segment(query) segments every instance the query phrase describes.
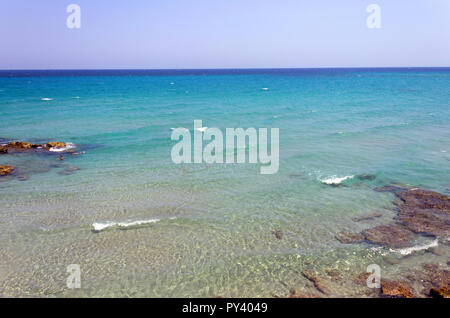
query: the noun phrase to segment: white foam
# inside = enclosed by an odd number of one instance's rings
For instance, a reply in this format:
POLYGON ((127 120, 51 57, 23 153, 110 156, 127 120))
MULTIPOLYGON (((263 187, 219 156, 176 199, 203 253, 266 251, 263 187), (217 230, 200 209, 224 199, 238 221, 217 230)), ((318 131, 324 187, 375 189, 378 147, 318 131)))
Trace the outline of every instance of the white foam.
POLYGON ((438 239, 435 239, 434 241, 428 244, 419 246, 415 246, 401 249, 390 249, 391 252, 400 253, 398 254, 404 255, 408 255, 416 251, 426 250, 427 249, 438 246, 438 239))
POLYGON ((354 177, 352 174, 351 176, 337 177, 335 174, 334 176, 327 178, 323 179, 319 179, 320 182, 331 185, 334 184, 339 184, 344 181, 348 179, 350 179, 354 177))
POLYGON ((41 98, 42 101, 50 101, 54 99, 51 98, 41 98))
POLYGON ((76 147, 75 144, 69 142, 68 144, 67 142, 65 147, 57 148, 54 147, 49 149, 49 151, 54 152, 62 152, 67 151, 76 147))
POLYGON ((262 88, 260 89, 267 91, 265 90, 269 90, 269 88, 268 88, 264 87, 266 88, 262 88))
MULTIPOLYGON (((108 221, 103 223, 97 222, 93 223, 92 226, 94 231, 98 232, 106 229, 111 227, 126 228, 128 227, 142 225, 154 223, 161 221, 161 219, 158 219, 154 218, 156 219, 140 220, 133 221, 127 222, 116 222, 108 221)), ((170 217, 169 220, 177 219, 176 218, 176 217, 170 217)))

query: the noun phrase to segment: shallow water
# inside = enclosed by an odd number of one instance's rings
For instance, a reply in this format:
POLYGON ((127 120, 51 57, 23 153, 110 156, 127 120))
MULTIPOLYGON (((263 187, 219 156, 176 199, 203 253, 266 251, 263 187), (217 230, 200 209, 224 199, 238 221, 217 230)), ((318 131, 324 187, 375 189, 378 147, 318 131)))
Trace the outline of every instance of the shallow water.
MULTIPOLYGON (((0 177, 0 296, 148 296, 152 297, 287 296, 290 288, 314 292, 314 286, 300 274, 306 267, 326 277, 326 270, 336 269, 342 278, 339 282, 328 279, 332 296, 370 295, 364 288, 354 283, 353 278, 372 263, 381 265, 384 275, 396 278, 406 275, 426 261, 446 266, 448 246, 440 242, 441 256, 422 250, 406 256, 367 243, 344 245, 334 238, 339 231, 357 232, 377 224, 390 223, 395 214, 392 194, 372 191, 375 187, 395 182, 450 194, 450 69, 344 70, 223 71, 71 73, 34 73, 29 76, 10 76, 5 72, 0 73, 0 137, 34 142, 61 141, 74 143, 85 154, 58 159, 59 154, 9 154, 0 156, 0 164, 15 165, 24 182, 15 177, 0 177), (276 175, 260 175, 260 164, 174 164, 171 160, 171 127, 186 127, 192 131, 194 119, 201 119, 204 126, 222 128, 275 127, 280 129, 280 168, 276 175), (68 264, 80 264, 82 289, 69 290, 66 286, 68 264), (159 222, 109 227, 99 232, 92 231, 92 223, 129 223, 155 219, 159 222), (379 211, 384 216, 367 222, 354 222, 351 218, 379 211), (373 180, 359 180, 356 175, 369 173, 377 177, 373 180), (325 184, 327 180, 343 181, 341 188, 325 184), (279 241, 271 231, 281 229, 284 237, 279 241)), ((432 243, 432 238, 418 238, 417 245, 432 243)))

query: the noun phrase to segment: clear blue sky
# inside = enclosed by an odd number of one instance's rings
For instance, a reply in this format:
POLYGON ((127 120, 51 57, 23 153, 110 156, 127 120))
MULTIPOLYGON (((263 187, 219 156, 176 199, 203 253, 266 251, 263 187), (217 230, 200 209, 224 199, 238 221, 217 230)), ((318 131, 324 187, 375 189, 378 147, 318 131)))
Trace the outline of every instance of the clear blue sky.
POLYGON ((0 69, 131 68, 250 68, 281 67, 323 67, 450 66, 450 0, 227 0, 32 0, 1 0, 0 5, 0 69), (66 8, 71 2, 81 6, 81 29, 70 29, 66 27, 66 8), (366 25, 366 8, 371 2, 381 6, 381 29, 368 29, 366 25))

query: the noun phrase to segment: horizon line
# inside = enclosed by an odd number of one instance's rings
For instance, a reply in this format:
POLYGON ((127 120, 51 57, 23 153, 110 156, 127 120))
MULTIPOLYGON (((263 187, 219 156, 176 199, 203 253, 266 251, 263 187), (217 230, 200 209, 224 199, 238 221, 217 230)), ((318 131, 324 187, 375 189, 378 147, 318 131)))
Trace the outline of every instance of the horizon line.
POLYGON ((52 68, 46 69, 42 68, 28 69, 0 69, 0 71, 123 71, 134 71, 132 70, 141 71, 181 71, 204 70, 296 70, 294 69, 303 70, 332 69, 429 69, 450 68, 450 66, 378 66, 374 67, 368 66, 352 66, 348 67, 342 66, 337 67, 229 67, 207 68, 52 68))

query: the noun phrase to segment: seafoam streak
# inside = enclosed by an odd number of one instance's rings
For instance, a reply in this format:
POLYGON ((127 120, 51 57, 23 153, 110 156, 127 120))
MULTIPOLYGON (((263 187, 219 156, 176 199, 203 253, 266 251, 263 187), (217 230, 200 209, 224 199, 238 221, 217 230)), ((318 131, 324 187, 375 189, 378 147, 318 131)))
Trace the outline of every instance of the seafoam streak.
MULTIPOLYGON (((114 227, 121 228, 125 228, 135 226, 148 224, 155 223, 161 221, 161 219, 158 219, 154 218, 156 219, 140 220, 133 221, 127 222, 115 222, 109 221, 101 223, 99 222, 92 223, 93 231, 98 232, 99 232, 108 228, 114 227)), ((176 219, 176 217, 169 217, 171 218, 167 218, 170 220, 176 219)))

